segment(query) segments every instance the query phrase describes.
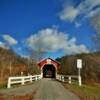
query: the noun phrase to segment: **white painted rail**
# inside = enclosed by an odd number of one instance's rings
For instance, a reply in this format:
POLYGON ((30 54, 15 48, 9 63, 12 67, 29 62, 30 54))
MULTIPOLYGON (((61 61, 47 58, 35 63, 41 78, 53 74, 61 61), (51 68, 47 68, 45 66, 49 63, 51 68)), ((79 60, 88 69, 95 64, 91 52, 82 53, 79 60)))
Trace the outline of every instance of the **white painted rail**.
POLYGON ((56 79, 63 82, 67 82, 65 81, 68 80, 68 83, 71 84, 72 82, 72 80, 78 80, 78 83, 80 87, 82 85, 82 81, 81 76, 73 75, 57 75, 56 79))
POLYGON ((7 88, 11 88, 11 85, 14 84, 21 83, 23 86, 25 83, 26 82, 31 82, 32 84, 32 81, 40 80, 42 78, 41 75, 35 75, 33 76, 23 76, 19 77, 21 76, 17 77, 9 77, 8 80, 7 88))

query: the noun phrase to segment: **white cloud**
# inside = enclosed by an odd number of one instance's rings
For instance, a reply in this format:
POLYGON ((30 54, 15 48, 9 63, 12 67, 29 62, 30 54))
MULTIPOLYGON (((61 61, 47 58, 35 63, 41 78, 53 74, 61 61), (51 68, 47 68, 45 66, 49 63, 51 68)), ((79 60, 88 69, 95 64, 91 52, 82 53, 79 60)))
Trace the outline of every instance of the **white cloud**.
POLYGON ((77 22, 75 22, 75 27, 77 28, 81 26, 81 24, 77 22))
POLYGON ((0 41, 0 47, 5 49, 9 49, 8 45, 7 47, 6 44, 0 41))
POLYGON ((93 7, 97 5, 100 5, 100 0, 85 0, 85 2, 89 3, 87 4, 92 6, 90 7, 93 7))
POLYGON ((86 0, 80 3, 80 5, 77 7, 77 9, 80 9, 80 14, 84 14, 85 17, 88 16, 88 17, 91 17, 94 16, 95 14, 100 12, 100 9, 99 9, 100 8, 100 0, 86 0), (96 6, 98 6, 97 8, 96 6), (91 16, 91 15, 93 15, 91 16), (96 8, 95 7, 96 7, 96 8), (94 9, 95 8, 95 9, 94 9))
POLYGON ((9 35, 3 35, 3 39, 10 45, 15 45, 19 42, 18 41, 14 39, 14 38, 9 35))
POLYGON ((70 39, 69 40, 69 36, 66 34, 62 32, 60 32, 56 29, 52 28, 46 28, 48 29, 41 30, 36 34, 31 35, 26 41, 28 46, 34 49, 40 49, 44 51, 45 52, 49 52, 47 51, 52 52, 54 52, 59 50, 63 50, 66 54, 73 54, 85 52, 89 52, 89 51, 86 47, 85 45, 77 45, 76 41, 77 43, 77 41, 75 37, 74 37, 70 39))
POLYGON ((67 5, 64 7, 59 16, 60 19, 66 21, 72 21, 70 22, 74 21, 75 21, 75 20, 78 16, 82 15, 80 19, 81 20, 85 18, 94 16, 96 13, 100 13, 100 0, 86 0, 82 1, 79 5, 75 7, 74 5, 68 5, 70 6, 67 5))
POLYGON ((98 14, 100 12, 100 8, 96 8, 98 9, 92 11, 84 17, 88 18, 91 18, 98 14))
POLYGON ((60 14, 60 19, 66 21, 71 21, 72 22, 77 16, 79 11, 77 10, 79 9, 77 9, 72 6, 68 6, 64 8, 60 14))
POLYGON ((42 30, 38 32, 38 33, 31 36, 27 39, 27 43, 28 43, 30 47, 38 49, 39 48, 41 48, 46 51, 55 51, 61 48, 62 48, 65 43, 66 39, 67 39, 65 34, 61 32, 59 32, 55 29, 51 29, 47 28, 47 29, 42 30), (62 45, 61 43, 62 41, 62 45))

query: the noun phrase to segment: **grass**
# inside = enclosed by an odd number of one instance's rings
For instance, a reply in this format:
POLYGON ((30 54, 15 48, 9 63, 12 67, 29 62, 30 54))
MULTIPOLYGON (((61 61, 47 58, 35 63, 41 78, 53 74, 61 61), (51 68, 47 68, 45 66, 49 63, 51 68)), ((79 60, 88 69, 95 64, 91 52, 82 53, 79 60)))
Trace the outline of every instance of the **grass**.
POLYGON ((34 91, 29 93, 18 95, 10 95, 0 94, 0 100, 8 100, 9 97, 9 100, 34 100, 34 97, 36 93, 36 90, 34 90, 34 91))
POLYGON ((0 89, 4 89, 8 87, 7 86, 6 84, 0 84, 0 89))
MULTIPOLYGON (((9 97, 9 100, 33 100, 36 93, 36 90, 33 89, 33 91, 28 93, 24 93, 19 95, 17 94, 10 95, 2 93, 1 91, 0 95, 0 100, 7 100, 9 97)), ((30 83, 28 82, 27 84, 27 81, 25 85, 18 84, 16 85, 11 86, 14 88, 18 87, 16 88, 21 87, 27 86, 32 84, 34 83, 30 83)), ((0 84, 0 89, 7 89, 7 85, 6 87, 7 84, 2 84, 4 83, 0 84)))
POLYGON ((83 85, 80 87, 76 84, 75 83, 70 85, 65 83, 64 84, 65 88, 66 88, 78 95, 82 100, 100 100, 100 87, 95 86, 83 85))

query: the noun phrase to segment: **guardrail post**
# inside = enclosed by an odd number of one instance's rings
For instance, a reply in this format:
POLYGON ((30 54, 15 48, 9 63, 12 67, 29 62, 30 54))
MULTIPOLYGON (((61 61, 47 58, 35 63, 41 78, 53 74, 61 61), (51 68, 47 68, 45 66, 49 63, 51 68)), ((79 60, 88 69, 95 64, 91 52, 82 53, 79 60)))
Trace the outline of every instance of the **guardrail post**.
POLYGON ((61 79, 62 81, 63 83, 64 81, 64 77, 63 75, 61 79))
POLYGON ((24 85, 24 77, 22 77, 22 85, 24 85))
POLYGON ((36 75, 35 78, 36 82, 38 78, 36 75))
POLYGON ((81 76, 78 76, 79 87, 80 86, 82 86, 82 81, 81 76))
POLYGON ((71 84, 71 76, 69 76, 68 79, 68 83, 71 84))
POLYGON ((57 75, 56 79, 60 81, 62 80, 62 76, 61 75, 57 75))
POLYGON ((8 81, 7 88, 11 88, 11 82, 9 77, 8 81))
POLYGON ((39 81, 41 78, 41 76, 38 76, 39 81))
POLYGON ((30 81, 32 84, 32 76, 30 76, 30 81))

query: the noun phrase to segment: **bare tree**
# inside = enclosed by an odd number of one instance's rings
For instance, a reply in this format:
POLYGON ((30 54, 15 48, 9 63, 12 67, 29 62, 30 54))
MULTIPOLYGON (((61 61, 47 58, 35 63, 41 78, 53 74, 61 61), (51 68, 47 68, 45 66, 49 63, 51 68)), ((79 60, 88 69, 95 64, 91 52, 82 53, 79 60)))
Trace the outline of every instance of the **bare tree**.
POLYGON ((37 64, 43 57, 45 53, 41 48, 35 49, 28 47, 26 47, 26 48, 30 54, 29 59, 28 57, 26 64, 27 62, 28 68, 28 73, 31 74, 40 74, 40 70, 37 64))
POLYGON ((6 68, 6 64, 5 60, 6 62, 5 58, 5 53, 2 49, 1 51, 0 54, 1 52, 0 59, 0 79, 2 80, 4 76, 4 72, 6 68), (2 56, 3 54, 4 56, 2 56), (5 62, 5 63, 4 64, 4 62, 5 62))
POLYGON ((33 60, 37 62, 43 58, 45 54, 44 50, 43 52, 42 49, 43 48, 38 48, 40 49, 34 50, 30 53, 32 53, 31 57, 32 59, 33 60))
POLYGON ((44 49, 41 48, 35 49, 27 47, 26 49, 27 49, 30 55, 29 58, 31 62, 35 62, 35 63, 41 60, 44 56, 46 52, 42 50, 44 49))

